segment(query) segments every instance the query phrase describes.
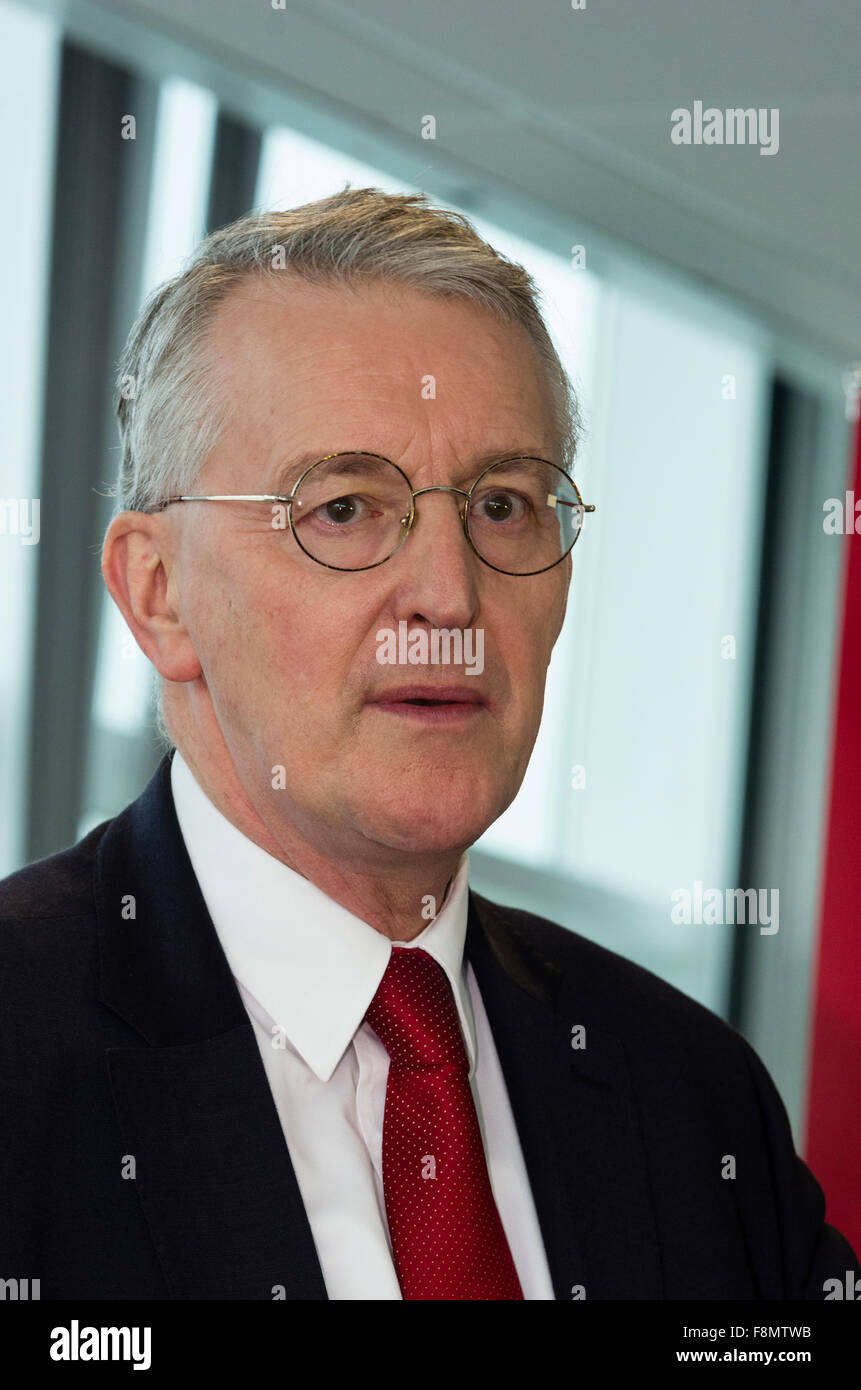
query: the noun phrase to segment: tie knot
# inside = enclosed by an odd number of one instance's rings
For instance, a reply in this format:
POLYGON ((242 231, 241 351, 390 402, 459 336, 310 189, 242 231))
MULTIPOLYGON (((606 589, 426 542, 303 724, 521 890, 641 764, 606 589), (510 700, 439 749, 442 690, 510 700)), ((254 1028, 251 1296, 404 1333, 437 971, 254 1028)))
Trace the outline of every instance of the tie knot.
POLYGON ((383 978, 365 1016, 386 1048, 393 1066, 401 1068, 429 1067, 451 1064, 469 1068, 453 994, 444 969, 422 949, 394 948, 383 978))

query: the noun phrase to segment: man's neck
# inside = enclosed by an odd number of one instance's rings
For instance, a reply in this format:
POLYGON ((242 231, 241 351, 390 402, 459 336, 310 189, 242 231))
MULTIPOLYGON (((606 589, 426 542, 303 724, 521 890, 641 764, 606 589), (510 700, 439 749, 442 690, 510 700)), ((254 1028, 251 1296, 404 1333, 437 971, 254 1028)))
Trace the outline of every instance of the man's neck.
POLYGON ((439 911, 462 856, 459 850, 433 855, 378 854, 356 870, 348 855, 328 854, 302 836, 294 825, 279 825, 277 833, 265 823, 252 804, 232 766, 230 776, 213 778, 205 759, 196 758, 194 748, 187 745, 177 750, 208 799, 235 828, 267 853, 314 884, 319 890, 392 941, 409 941, 418 936, 439 911))

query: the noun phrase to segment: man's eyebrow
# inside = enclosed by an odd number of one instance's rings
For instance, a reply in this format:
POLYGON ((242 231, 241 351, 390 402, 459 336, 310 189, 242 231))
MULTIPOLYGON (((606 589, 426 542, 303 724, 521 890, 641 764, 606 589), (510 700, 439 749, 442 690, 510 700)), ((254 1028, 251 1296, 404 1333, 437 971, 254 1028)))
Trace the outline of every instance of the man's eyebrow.
POLYGON ((272 490, 275 494, 284 496, 288 495, 292 487, 301 475, 324 456, 317 453, 307 453, 290 459, 286 461, 282 460, 277 471, 272 490))
MULTIPOLYGON (((409 472, 399 460, 376 450, 355 450, 333 450, 328 454, 306 453, 280 464, 273 487, 273 495, 286 496, 304 472, 314 464, 324 458, 340 453, 350 457, 365 453, 387 458, 399 465, 409 478, 409 472)), ((465 482, 476 479, 481 472, 495 462, 519 457, 538 458, 550 462, 554 462, 548 451, 523 447, 488 451, 478 456, 469 464, 459 469, 448 481, 453 486, 458 486, 465 482)))

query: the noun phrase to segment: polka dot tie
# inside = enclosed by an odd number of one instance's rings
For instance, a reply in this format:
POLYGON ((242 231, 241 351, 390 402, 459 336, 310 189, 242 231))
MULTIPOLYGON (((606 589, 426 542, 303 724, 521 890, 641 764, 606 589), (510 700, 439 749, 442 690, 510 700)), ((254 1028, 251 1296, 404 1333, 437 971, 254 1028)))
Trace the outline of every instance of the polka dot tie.
POLYGON ((523 1300, 523 1294, 492 1193, 468 1074, 469 1066, 452 991, 442 967, 422 949, 393 948, 387 970, 365 1017, 390 1054, 383 1127, 383 1187, 395 1266, 404 1300, 523 1300))

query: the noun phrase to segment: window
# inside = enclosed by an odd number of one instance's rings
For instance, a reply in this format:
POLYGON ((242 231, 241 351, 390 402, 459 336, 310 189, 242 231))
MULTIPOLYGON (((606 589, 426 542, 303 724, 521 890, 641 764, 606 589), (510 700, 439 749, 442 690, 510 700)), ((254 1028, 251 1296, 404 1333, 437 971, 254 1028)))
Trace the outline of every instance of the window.
POLYGON ((4 657, 0 665, 0 877, 19 866, 25 851, 25 829, 22 808, 26 803, 31 654, 38 557, 37 498, 41 517, 40 470, 42 382, 48 273, 51 257, 52 178, 60 32, 55 21, 0 0, 0 144, 8 215, 0 220, 0 258, 4 330, 0 340, 0 373, 3 383, 2 449, 0 453, 0 570, 3 598, 0 607, 0 640, 4 657))

